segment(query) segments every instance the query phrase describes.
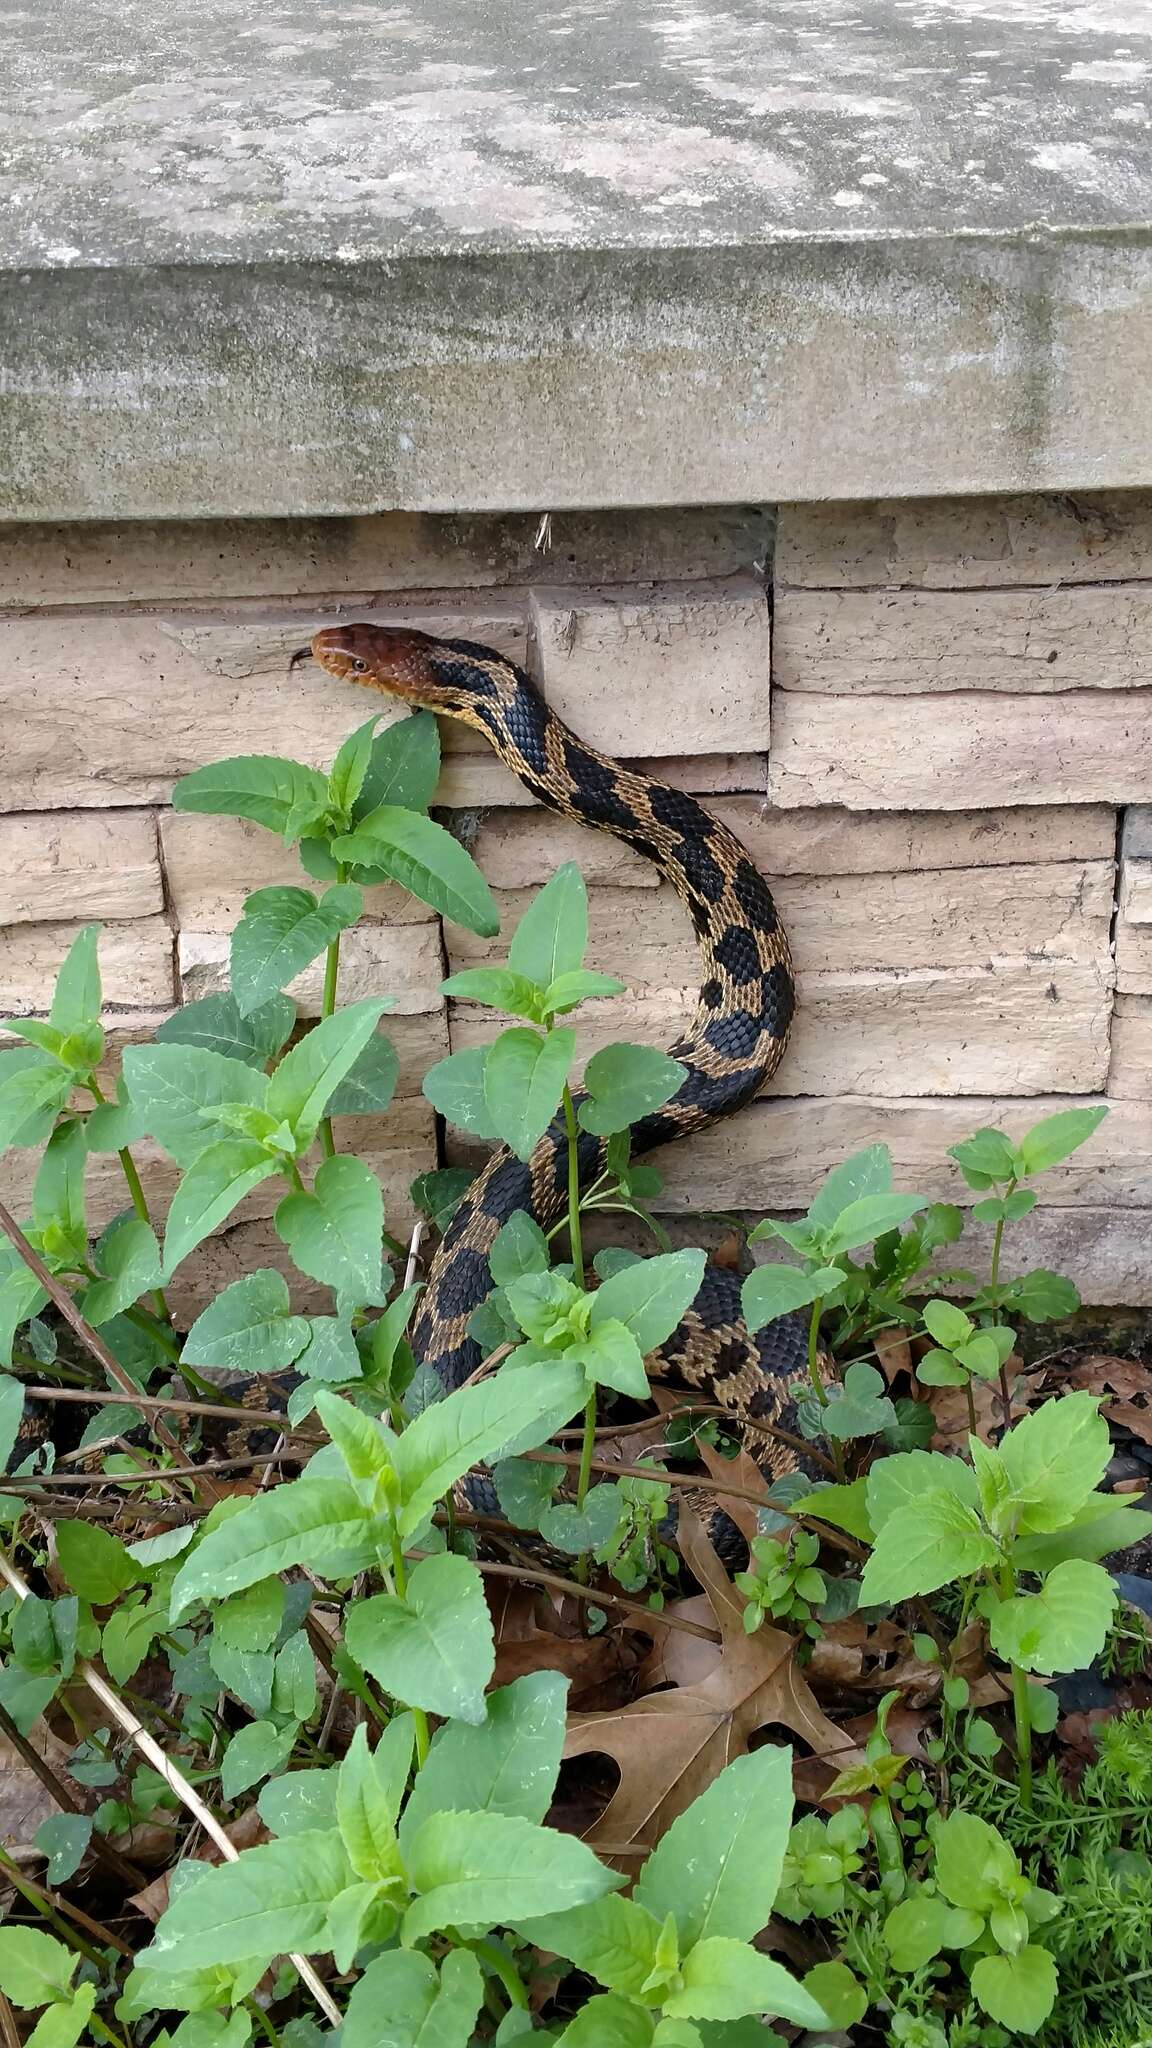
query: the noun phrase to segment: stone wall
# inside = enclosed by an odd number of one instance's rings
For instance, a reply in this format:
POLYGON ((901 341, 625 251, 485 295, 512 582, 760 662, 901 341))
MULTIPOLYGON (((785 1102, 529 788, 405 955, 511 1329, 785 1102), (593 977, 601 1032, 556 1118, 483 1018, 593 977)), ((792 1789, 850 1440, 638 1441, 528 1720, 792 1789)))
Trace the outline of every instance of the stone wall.
MULTIPOLYGON (((888 1141, 903 1185, 964 1199, 944 1152, 982 1122, 1018 1129, 1052 1108, 1108 1096, 1113 1112, 1090 1146, 1047 1178, 1040 1208, 1016 1230, 1021 1256, 1069 1271, 1092 1301, 1152 1302, 1152 565, 1152 497, 1122 496, 783 507, 776 526, 757 510, 557 516, 542 547, 535 519, 418 518, 1 529, 0 1013, 42 1012, 57 962, 80 924, 99 918, 110 1046, 144 1033, 175 1004, 226 985, 228 932, 248 887, 301 879, 294 858, 258 828, 168 810, 173 778, 223 754, 276 751, 323 763, 366 711, 362 695, 286 658, 317 624, 350 615, 397 619, 493 643, 529 666, 558 710, 601 748, 702 793, 742 837, 777 892, 798 960, 800 1004, 792 1051, 765 1101, 664 1157, 667 1214, 802 1207, 829 1166, 862 1143, 888 1141)), ((585 1051, 623 1035, 664 1043, 690 1008, 697 978, 692 931, 671 890, 628 848, 549 818, 473 734, 446 724, 440 799, 477 855, 510 921, 562 858, 578 858, 590 885, 593 964, 628 978, 630 992, 584 1020, 585 1051)), ((344 1131, 383 1174, 393 1229, 404 1230, 409 1178, 437 1161, 437 1132, 418 1085, 429 1063, 497 1028, 437 992, 444 973, 497 951, 388 888, 369 892, 366 921, 344 944, 344 994, 391 993, 402 1084, 388 1120, 344 1131)), ((185 1277, 187 1300, 277 1250, 264 1188, 185 1277)), ((115 1160, 92 1160, 91 1216, 101 1223, 123 1204, 115 1160)), ((18 1152, 0 1170, 6 1199, 26 1201, 34 1161, 18 1152)), ((140 1148, 145 1183, 162 1199, 173 1177, 163 1157, 140 1148)), ((319 1008, 315 969, 292 988, 304 1015, 319 1008)))

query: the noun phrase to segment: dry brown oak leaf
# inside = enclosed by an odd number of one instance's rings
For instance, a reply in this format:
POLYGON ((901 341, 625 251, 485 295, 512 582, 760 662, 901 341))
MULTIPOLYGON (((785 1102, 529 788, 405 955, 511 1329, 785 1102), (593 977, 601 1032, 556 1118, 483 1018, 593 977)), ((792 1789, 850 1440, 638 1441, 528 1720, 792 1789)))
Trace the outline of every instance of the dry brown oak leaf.
POLYGON ((630 1872, 678 1816, 733 1759, 747 1752, 752 1737, 763 1727, 787 1728, 838 1770, 863 1761, 863 1755, 822 1712, 795 1664, 795 1641, 783 1632, 765 1626, 749 1637, 742 1627, 743 1604, 697 1519, 682 1508, 677 1528, 683 1558, 705 1593, 722 1636, 711 1667, 691 1683, 650 1694, 611 1714, 580 1714, 570 1717, 564 1757, 604 1754, 615 1761, 621 1776, 616 1792, 584 1837, 603 1858, 630 1872))

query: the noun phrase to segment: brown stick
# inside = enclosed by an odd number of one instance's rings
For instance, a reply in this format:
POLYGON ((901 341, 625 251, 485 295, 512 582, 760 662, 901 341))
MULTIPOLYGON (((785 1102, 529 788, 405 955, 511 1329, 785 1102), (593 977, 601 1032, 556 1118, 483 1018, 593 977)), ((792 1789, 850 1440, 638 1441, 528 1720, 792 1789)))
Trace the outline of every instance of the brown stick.
MULTIPOLYGON (((0 1228, 81 1342, 105 1372, 112 1383, 134 1401, 139 1390, 109 1348, 79 1310, 69 1293, 49 1271, 31 1245, 5 1205, 0 1201, 0 1228)), ((153 1427, 154 1433, 165 1448, 179 1456, 185 1455, 183 1448, 161 1420, 157 1420, 153 1427)), ((220 1499, 206 1481, 205 1489, 211 1499, 220 1499)))
POLYGON ((103 1944, 112 1946, 125 1956, 134 1959, 135 1951, 123 1939, 62 1896, 41 1885, 22 1871, 18 1874, 20 1885, 38 1897, 56 1913, 71 1920, 103 1944))
MULTIPOLYGON (((239 1402, 229 1405, 142 1394, 134 1390, 131 1397, 133 1406, 196 1416, 216 1418, 255 1425, 282 1425, 285 1419, 282 1412, 250 1409, 239 1402)), ((26 1385, 26 1395, 37 1400, 100 1406, 107 1405, 107 1393, 79 1389, 40 1385, 26 1385)), ((291 1430, 293 1439, 320 1445, 326 1439, 305 1436, 302 1432, 291 1430)))
MULTIPOLYGON (((87 1816, 86 1810, 73 1795, 60 1777, 20 1731, 5 1707, 0 1704, 0 1730, 63 1812, 87 1816)), ((136 1891, 146 1882, 143 1874, 116 1850, 98 1831, 94 1831, 91 1844, 94 1854, 136 1891)))
POLYGON ((662 1612, 658 1614, 642 1602, 587 1586, 550 1572, 477 1560, 477 1566, 481 1573, 539 1585, 571 1595, 585 1603, 611 1606, 640 1615, 649 1622, 720 1644, 723 1639, 717 1630, 662 1612))
MULTIPOLYGON (((803 1526, 809 1526, 815 1517, 795 1515, 790 1509, 776 1506, 754 1491, 707 1475, 675 1473, 661 1468, 619 1464, 593 1460, 589 1469, 613 1478, 636 1477, 680 1488, 747 1501, 761 1508, 765 1507, 803 1526)), ((864 1546, 821 1521, 818 1525, 821 1537, 834 1547, 855 1558, 863 1559, 869 1554, 864 1546)), ((542 1450, 536 1450, 521 1454, 530 1460, 576 1467, 580 1465, 580 1455, 542 1450)))

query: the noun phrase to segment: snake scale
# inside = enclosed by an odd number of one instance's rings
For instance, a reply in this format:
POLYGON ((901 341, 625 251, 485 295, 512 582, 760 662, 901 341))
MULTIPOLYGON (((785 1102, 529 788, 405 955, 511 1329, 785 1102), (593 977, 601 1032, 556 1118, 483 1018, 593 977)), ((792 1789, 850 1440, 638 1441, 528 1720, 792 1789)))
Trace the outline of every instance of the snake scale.
MULTIPOLYGON (((686 1032, 667 1050, 687 1071, 673 1100, 632 1128, 633 1151, 638 1154, 713 1124, 747 1104, 773 1075, 785 1051, 796 996, 788 943, 767 885, 734 835, 689 794, 599 754, 561 722, 523 671, 489 647, 398 628, 353 623, 321 630, 311 642, 311 655, 330 673, 479 729, 506 766, 543 805, 571 820, 611 833, 654 864, 686 906, 696 934, 702 971, 697 1010, 686 1032)), ((525 1210, 546 1230, 565 1211, 567 1197, 567 1150, 563 1118, 558 1115, 526 1164, 505 1148, 497 1149, 458 1207, 432 1262, 413 1332, 413 1350, 451 1390, 463 1383, 482 1361, 479 1346, 468 1334, 469 1319, 492 1289, 487 1257, 498 1230, 516 1210, 525 1210)), ((728 1411, 739 1438, 741 1422, 786 1425, 792 1420, 793 1385, 805 1374, 805 1336, 796 1318, 784 1318, 751 1335, 742 1318, 739 1277, 710 1264, 693 1305, 653 1361, 656 1376, 728 1411)), ((765 1471, 777 1475, 796 1463, 787 1444, 749 1428, 746 1447, 765 1471)), ((581 1134, 580 1183, 587 1185, 603 1166, 603 1140, 581 1134)))

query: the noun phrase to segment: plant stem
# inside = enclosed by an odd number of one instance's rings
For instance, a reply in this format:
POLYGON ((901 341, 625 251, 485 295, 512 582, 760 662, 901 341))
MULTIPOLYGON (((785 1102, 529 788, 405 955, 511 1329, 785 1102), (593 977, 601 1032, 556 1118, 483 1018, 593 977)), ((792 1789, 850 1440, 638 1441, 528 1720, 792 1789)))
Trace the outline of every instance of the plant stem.
MULTIPOLYGON (((133 1207, 137 1217, 151 1228, 152 1221, 142 1183, 129 1148, 125 1147, 118 1150, 118 1158, 125 1181, 128 1187, 133 1207)), ((170 1325, 172 1320, 170 1310, 163 1289, 158 1287, 151 1293, 158 1317, 170 1325)), ((99 1105, 104 1106, 107 1100, 93 1074, 84 1085, 99 1105)))
POLYGON ((498 1978, 506 1993, 512 2006, 527 2011, 529 2004, 526 1990, 511 1960, 503 1955, 496 1943, 482 1937, 462 1942, 493 1975, 498 1978))
MULTIPOLYGON (((411 1707, 415 1731, 416 1765, 417 1770, 423 1767, 429 1753, 430 1737, 427 1715, 423 1709, 411 1707)), ((407 1575, 402 1543, 397 1531, 393 1528, 392 1541, 392 1571, 396 1594, 402 1600, 407 1596, 407 1575)))
MULTIPOLYGON (((1010 1663, 1011 1682, 1020 1802, 1025 1811, 1031 1811, 1033 1803, 1032 1739, 1031 1711, 1026 1673, 1014 1663, 1010 1663)), ((1014 1598, 1017 1591, 1016 1577, 1010 1563, 1004 1562, 999 1574, 999 1591, 1002 1600, 1014 1598)))
POLYGON ((578 1133, 575 1108, 570 1088, 565 1084, 563 1092, 563 1105, 568 1147, 568 1222, 571 1256, 576 1284, 583 1288, 585 1280, 580 1214, 580 1203, 578 1133))
POLYGON ((89 2030, 97 2039, 109 2044, 109 2048, 128 2048, 124 2038, 108 2026, 94 2011, 89 2015, 87 2023, 89 2030))
POLYGON ((1012 1663, 1011 1671, 1015 1733, 1018 1767, 1018 1780, 1021 1804, 1026 1811, 1031 1811, 1033 1803, 1032 1744, 1031 1714, 1027 1676, 1021 1668, 1012 1663))
MULTIPOLYGON (((324 982, 321 1012, 321 1021, 334 1016, 336 1007, 341 947, 341 934, 337 933, 326 949, 324 982)), ((325 1159, 334 1157, 336 1150, 331 1117, 327 1116, 321 1120, 319 1132, 325 1159)), ((337 882, 342 885, 347 879, 347 866, 341 862, 337 867, 337 882)))
MULTIPOLYGON (((991 1258, 989 1290, 994 1293, 998 1290, 1000 1266, 1005 1220, 1002 1215, 996 1222, 991 1258)), ((1012 1422, 1012 1399, 1007 1377, 1006 1364, 1001 1364, 999 1371, 999 1382, 1004 1430, 1010 1429, 1012 1422)), ((1009 1183, 1005 1199, 1015 1191, 1016 1181, 1014 1177, 1009 1183)), ((998 1304, 994 1304, 994 1311, 998 1317, 998 1304)))
MULTIPOLYGON (((286 1156, 282 1171, 296 1193, 306 1193, 307 1191, 296 1161, 286 1156)), ((329 1156, 333 1156, 330 1152, 329 1156)))
MULTIPOLYGON (((585 1282, 585 1272, 580 1215, 579 1142, 575 1108, 570 1088, 566 1083, 563 1092, 563 1108, 567 1136, 568 1194, 567 1222, 575 1283, 582 1288, 585 1282)), ((586 1401, 583 1422, 583 1438, 577 1483, 576 1506, 582 1510, 588 1490, 595 1443, 596 1415, 596 1394, 594 1386, 586 1401)), ((583 1562, 581 1558, 578 1568, 578 1577, 583 1562)))
POLYGON ((23 1877, 17 1865, 0 1846, 0 1865, 13 1888, 55 1931, 66 1946, 80 1953, 103 1975, 106 1966, 105 1959, 59 1914, 37 1887, 23 1877))
POLYGON ((813 1391, 821 1408, 828 1406, 828 1398, 818 1368, 817 1360, 820 1322, 823 1308, 823 1298, 816 1298, 811 1307, 808 1332, 807 1355, 807 1368, 813 1391))
POLYGON ((273 2048, 280 2048, 280 2037, 267 2015, 253 1996, 244 2001, 245 2008, 255 2020, 268 2041, 273 2044, 273 2048))

